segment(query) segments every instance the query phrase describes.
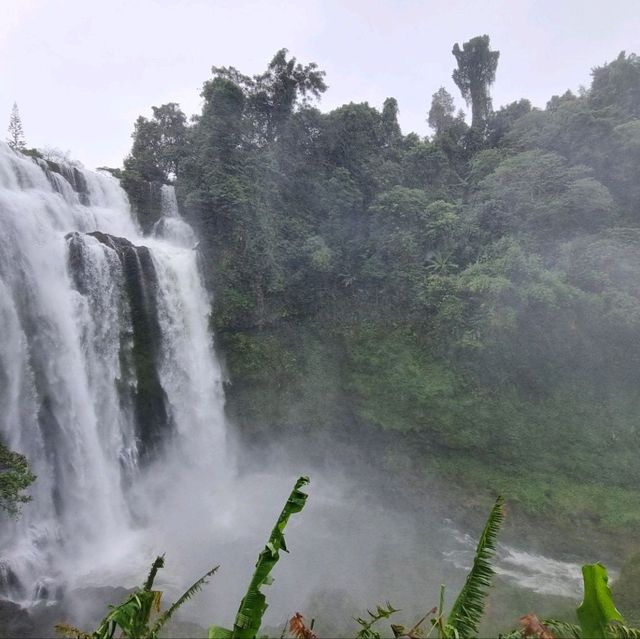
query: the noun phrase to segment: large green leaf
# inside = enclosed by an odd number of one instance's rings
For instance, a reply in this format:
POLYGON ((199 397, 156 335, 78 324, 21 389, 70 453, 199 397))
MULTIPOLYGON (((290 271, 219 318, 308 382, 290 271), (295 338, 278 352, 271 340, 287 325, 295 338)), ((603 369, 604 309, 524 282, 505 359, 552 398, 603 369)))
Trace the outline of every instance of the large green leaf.
POLYGON ((477 636, 477 627, 484 611, 485 602, 494 572, 491 565, 495 552, 498 532, 504 519, 504 508, 503 499, 499 496, 495 502, 477 546, 474 563, 448 617, 446 625, 448 628, 447 632, 457 637, 465 638, 477 636))
POLYGON ((226 639, 231 636, 235 639, 254 639, 259 631, 263 616, 267 608, 266 597, 261 591, 262 586, 269 585, 274 581, 270 574, 279 559, 279 550, 288 552, 283 534, 290 516, 301 511, 305 505, 308 495, 300 489, 309 483, 309 478, 303 476, 298 479, 280 515, 265 547, 259 555, 253 576, 246 593, 240 604, 231 635, 226 635, 229 631, 218 626, 212 626, 209 630, 209 638, 214 639, 226 639))
POLYGON ((608 636, 607 627, 611 621, 624 622, 623 617, 615 606, 608 583, 608 576, 606 568, 600 563, 583 565, 582 569, 584 585, 584 598, 577 610, 578 619, 582 630, 582 636, 589 639, 600 639, 608 636))

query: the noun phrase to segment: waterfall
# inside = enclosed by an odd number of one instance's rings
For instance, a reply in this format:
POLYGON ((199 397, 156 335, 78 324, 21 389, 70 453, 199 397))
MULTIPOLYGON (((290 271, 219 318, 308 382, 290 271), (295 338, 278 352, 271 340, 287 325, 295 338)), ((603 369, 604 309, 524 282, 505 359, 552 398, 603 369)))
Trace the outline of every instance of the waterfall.
POLYGON ((184 469, 206 468, 209 476, 225 472, 222 376, 208 328, 209 301, 198 271, 195 236, 180 217, 172 187, 162 186, 162 216, 150 236, 144 237, 130 210, 126 196, 113 176, 27 158, 0 144, 0 436, 9 447, 28 456, 37 479, 29 491, 34 500, 25 507, 21 519, 3 521, 0 531, 0 595, 24 604, 40 600, 55 601, 62 589, 93 580, 99 571, 120 569, 141 576, 140 568, 124 561, 147 539, 143 531, 157 524, 158 514, 182 490, 187 490, 184 469))
MULTIPOLYGON (((14 521, 0 514, 0 596, 29 607, 83 599, 78 587, 139 584, 156 554, 167 551, 169 588, 186 586, 215 563, 223 563, 224 577, 209 585, 197 622, 230 624, 262 543, 296 476, 309 472, 315 450, 266 462, 265 455, 243 462, 247 472, 237 477, 224 427, 222 376, 209 329, 210 303, 198 270, 197 237, 180 216, 172 187, 160 188, 161 216, 145 236, 131 213, 126 196, 113 176, 26 158, 0 143, 0 437, 10 448, 28 456, 37 477, 21 518, 14 521)), ((451 527, 442 528, 437 508, 422 494, 420 504, 424 519, 396 512, 373 495, 382 470, 367 489, 337 468, 313 469, 313 497, 303 515, 291 523, 286 536, 297 556, 278 577, 278 587, 268 594, 273 611, 289 611, 322 595, 327 584, 358 602, 352 613, 392 595, 421 612, 425 601, 437 600, 440 582, 459 585, 472 560, 476 540, 451 527)), ((580 589, 579 565, 529 554, 501 545, 496 569, 506 580, 537 592, 577 596, 580 589)))

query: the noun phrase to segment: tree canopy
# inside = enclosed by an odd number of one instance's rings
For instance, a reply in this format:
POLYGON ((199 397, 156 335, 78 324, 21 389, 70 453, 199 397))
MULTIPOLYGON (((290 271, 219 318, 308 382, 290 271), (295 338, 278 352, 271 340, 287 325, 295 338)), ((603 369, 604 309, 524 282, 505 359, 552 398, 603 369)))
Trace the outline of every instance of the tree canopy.
POLYGON ((472 106, 472 125, 475 129, 482 130, 492 110, 492 103, 489 88, 494 81, 500 52, 490 50, 490 39, 488 35, 474 37, 463 44, 462 49, 457 42, 453 48, 452 52, 456 59, 458 67, 453 73, 453 79, 467 103, 472 106))
MULTIPOLYGON (((531 450, 538 450, 546 465, 589 495, 580 480, 597 472, 601 483, 625 492, 637 480, 637 372, 640 359, 640 296, 637 285, 640 220, 640 130, 637 107, 637 57, 625 53, 594 71, 591 86, 579 94, 554 95, 543 110, 523 98, 493 111, 489 89, 496 75, 499 52, 491 50, 489 36, 479 36, 454 47, 454 79, 473 111, 469 127, 444 87, 434 92, 428 114, 432 137, 403 132, 397 120, 401 107, 391 96, 381 104, 349 103, 324 113, 314 103, 326 88, 323 72, 279 50, 263 73, 250 77, 231 67, 214 67, 202 90, 203 109, 187 123, 172 104, 156 109, 152 120, 137 120, 132 153, 125 166, 124 184, 134 176, 174 182, 182 211, 200 233, 202 262, 214 297, 211 319, 230 369, 229 410, 245 433, 300 427, 314 433, 348 423, 377 432, 406 433, 410 458, 421 461, 435 450, 441 469, 451 460, 472 459, 498 482, 513 477, 491 465, 496 458, 507 468, 528 468, 531 450), (578 471, 570 459, 582 460, 578 471)), ((518 487, 524 504, 548 504, 543 472, 518 487)))

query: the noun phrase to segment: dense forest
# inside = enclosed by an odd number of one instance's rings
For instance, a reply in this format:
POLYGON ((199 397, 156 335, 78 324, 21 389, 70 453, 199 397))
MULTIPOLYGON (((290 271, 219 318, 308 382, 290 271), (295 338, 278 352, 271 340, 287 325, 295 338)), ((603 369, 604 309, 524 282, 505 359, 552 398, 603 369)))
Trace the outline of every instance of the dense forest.
POLYGON ((426 138, 400 131, 397 101, 390 96, 380 108, 352 102, 325 114, 315 104, 328 86, 318 65, 300 63, 284 49, 277 52, 264 73, 250 77, 232 67, 214 67, 202 90, 202 112, 189 121, 175 102, 153 108, 153 116, 136 120, 132 150, 119 174, 143 227, 149 230, 157 218, 158 183, 174 183, 184 217, 199 231, 201 262, 213 295, 212 328, 228 369, 227 410, 245 441, 252 443, 285 437, 318 437, 337 442, 360 438, 381 443, 374 463, 423 483, 455 479, 450 488, 465 507, 472 507, 477 496, 504 491, 515 511, 562 529, 600 532, 633 550, 630 532, 640 524, 638 438, 640 343, 640 57, 622 52, 616 59, 593 69, 590 87, 552 97, 542 110, 525 99, 494 109, 490 94, 500 58, 485 35, 453 47, 453 78, 472 114, 468 119, 444 88, 437 89, 424 113, 434 134, 426 138))

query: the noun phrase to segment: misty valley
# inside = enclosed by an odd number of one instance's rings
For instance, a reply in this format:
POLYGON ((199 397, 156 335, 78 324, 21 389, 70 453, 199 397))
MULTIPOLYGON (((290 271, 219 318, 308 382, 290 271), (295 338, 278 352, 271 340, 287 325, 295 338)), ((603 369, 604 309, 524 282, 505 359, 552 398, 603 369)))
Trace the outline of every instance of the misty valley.
POLYGON ((494 109, 490 90, 503 59, 485 34, 453 46, 450 68, 460 99, 435 82, 424 110, 432 135, 402 132, 397 99, 389 96, 379 108, 366 102, 320 110, 330 79, 316 63, 299 62, 286 48, 278 51, 259 75, 215 65, 201 87, 201 112, 188 118, 176 101, 160 105, 134 122, 131 149, 121 166, 88 170, 65 154, 28 146, 17 104, 0 155, 0 637, 208 637, 212 639, 319 638, 640 637, 640 58, 626 51, 592 69, 590 86, 550 97, 544 109, 524 98, 494 109))

